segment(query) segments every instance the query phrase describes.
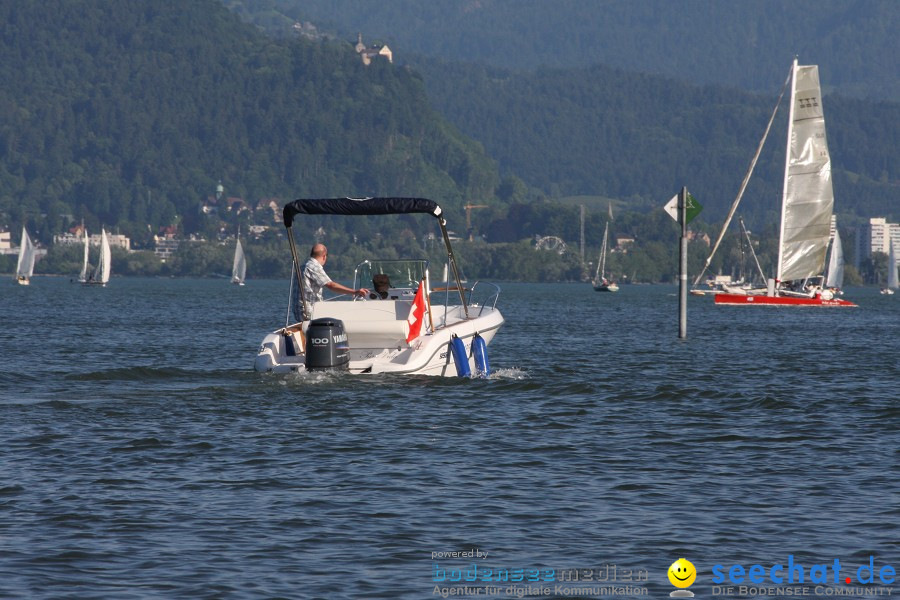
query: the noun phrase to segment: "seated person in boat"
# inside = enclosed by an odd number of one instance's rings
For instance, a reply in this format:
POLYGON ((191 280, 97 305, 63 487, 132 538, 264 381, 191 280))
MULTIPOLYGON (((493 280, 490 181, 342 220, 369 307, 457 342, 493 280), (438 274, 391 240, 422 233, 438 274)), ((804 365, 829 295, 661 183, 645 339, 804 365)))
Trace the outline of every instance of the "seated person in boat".
POLYGON ((301 270, 303 290, 304 308, 304 320, 308 319, 316 302, 323 300, 323 288, 327 288, 332 291, 339 294, 350 294, 362 297, 366 297, 370 291, 366 288, 353 289, 333 281, 327 274, 324 269, 328 254, 326 245, 318 243, 312 246, 309 258, 303 266, 301 270))
POLYGON ((373 276, 373 284, 376 291, 369 297, 372 299, 387 299, 391 285, 389 276, 383 273, 378 273, 373 276))

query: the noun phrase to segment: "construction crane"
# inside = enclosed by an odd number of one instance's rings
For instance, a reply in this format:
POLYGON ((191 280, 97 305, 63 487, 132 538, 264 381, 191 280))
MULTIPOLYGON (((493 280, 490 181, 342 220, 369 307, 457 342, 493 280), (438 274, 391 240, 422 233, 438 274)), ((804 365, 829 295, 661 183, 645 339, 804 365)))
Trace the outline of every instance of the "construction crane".
POLYGON ((467 204, 464 206, 466 213, 466 229, 467 235, 470 241, 472 240, 473 234, 471 223, 471 213, 472 209, 484 208, 488 208, 488 205, 483 205, 467 204))

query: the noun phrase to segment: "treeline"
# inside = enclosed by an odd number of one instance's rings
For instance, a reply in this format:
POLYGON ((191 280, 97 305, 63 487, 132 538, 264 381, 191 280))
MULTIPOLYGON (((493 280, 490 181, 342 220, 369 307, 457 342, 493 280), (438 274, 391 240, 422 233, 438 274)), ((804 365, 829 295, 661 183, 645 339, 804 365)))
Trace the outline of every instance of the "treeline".
MULTIPOLYGON (((473 279, 534 282, 587 281, 595 272, 604 228, 609 218, 607 211, 587 211, 585 222, 585 247, 582 257, 579 234, 579 207, 550 202, 512 205, 508 217, 487 223, 489 230, 528 231, 528 236, 486 243, 479 229, 473 228, 472 239, 454 241, 454 250, 465 277, 473 279), (563 239, 566 247, 551 245, 539 250, 536 239, 553 235, 563 239)), ((341 226, 340 218, 296 220, 294 229, 299 251, 305 257, 315 240, 329 245, 329 273, 339 281, 350 282, 355 267, 366 259, 427 258, 434 266, 443 264, 445 256, 437 226, 423 216, 406 216, 388 221, 383 228, 364 228, 353 231, 341 226)), ((660 208, 647 214, 626 211, 609 221, 612 248, 622 238, 631 239, 624 251, 613 251, 607 258, 608 269, 617 281, 643 283, 675 282, 677 268, 679 226, 660 208)), ((176 253, 164 263, 151 251, 127 252, 113 247, 113 276, 158 276, 229 277, 234 249, 234 239, 218 242, 183 242, 176 253)), ((290 254, 283 230, 271 230, 260 236, 242 238, 248 264, 248 279, 290 277, 290 254)), ((737 231, 729 232, 706 274, 756 277, 757 268, 748 248, 742 245, 737 231)), ((861 257, 859 272, 852 265, 856 263, 856 231, 852 228, 841 228, 847 266, 846 283, 850 285, 862 283, 883 284, 886 271, 886 256, 861 257)), ((79 245, 49 247, 47 256, 39 261, 34 272, 74 277, 81 269, 82 251, 79 245)), ((689 245, 689 272, 694 276, 700 273, 719 228, 694 221, 690 227, 695 237, 689 245)), ((764 272, 771 276, 777 256, 778 228, 773 224, 752 233, 754 251, 764 272)), ((13 273, 15 266, 15 255, 0 256, 0 273, 13 273)), ((343 219, 367 224, 372 224, 370 219, 343 219)))

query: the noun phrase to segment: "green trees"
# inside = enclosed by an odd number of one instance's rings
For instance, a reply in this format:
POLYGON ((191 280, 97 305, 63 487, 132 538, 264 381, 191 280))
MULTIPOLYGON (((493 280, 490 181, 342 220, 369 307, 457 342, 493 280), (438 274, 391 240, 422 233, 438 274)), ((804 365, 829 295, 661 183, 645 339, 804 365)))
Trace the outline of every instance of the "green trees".
POLYGON ((492 195, 497 180, 496 167, 480 146, 447 125, 430 106, 421 81, 413 72, 378 61, 365 68, 349 44, 292 39, 273 41, 240 20, 215 0, 181 3, 170 0, 140 0, 128 3, 50 0, 38 3, 5 3, 0 9, 5 34, 0 39, 0 72, 5 82, 0 94, 0 214, 11 228, 31 219, 44 244, 67 225, 83 220, 91 227, 124 225, 133 236, 149 223, 152 232, 177 222, 189 232, 202 228, 197 211, 221 179, 227 182, 229 193, 251 203, 263 197, 281 197, 390 194, 421 195, 423 189, 439 195, 449 206, 465 197, 492 195))
MULTIPOLYGON (((764 95, 710 86, 705 87, 597 66, 574 69, 541 68, 526 72, 421 59, 416 62, 427 84, 430 97, 438 109, 468 135, 481 142, 505 174, 514 174, 527 186, 553 198, 575 195, 600 195, 621 200, 629 209, 649 212, 686 184, 704 203, 704 219, 722 220, 736 195, 777 98, 777 85, 787 73, 788 63, 772 85, 776 92, 764 95)), ((900 180, 900 165, 895 148, 900 144, 900 104, 849 99, 828 95, 825 100, 835 192, 840 212, 859 218, 895 214, 893 183, 900 180)), ((786 111, 782 106, 740 207, 749 225, 756 227, 777 220, 782 186, 786 111)), ((497 196, 512 198, 511 179, 506 179, 497 196)))

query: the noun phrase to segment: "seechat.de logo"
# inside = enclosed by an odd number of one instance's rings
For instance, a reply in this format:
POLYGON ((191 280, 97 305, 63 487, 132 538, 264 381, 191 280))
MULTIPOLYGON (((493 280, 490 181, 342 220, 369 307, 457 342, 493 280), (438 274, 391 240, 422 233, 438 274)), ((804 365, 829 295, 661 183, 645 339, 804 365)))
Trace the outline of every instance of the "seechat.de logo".
POLYGON ((868 563, 842 572, 842 566, 839 559, 835 558, 832 563, 813 564, 808 568, 795 561, 793 555, 788 555, 786 563, 777 563, 767 566, 755 564, 746 568, 741 564, 735 564, 728 567, 718 564, 712 567, 712 583, 717 584, 728 582, 734 584, 785 584, 806 583, 839 585, 840 584, 874 584, 889 585, 895 582, 896 570, 890 565, 876 566, 874 556, 870 556, 868 563))

